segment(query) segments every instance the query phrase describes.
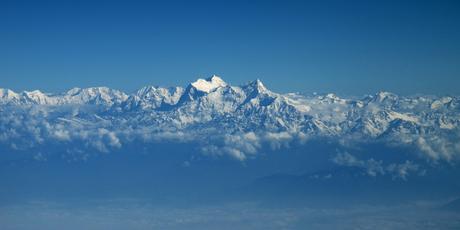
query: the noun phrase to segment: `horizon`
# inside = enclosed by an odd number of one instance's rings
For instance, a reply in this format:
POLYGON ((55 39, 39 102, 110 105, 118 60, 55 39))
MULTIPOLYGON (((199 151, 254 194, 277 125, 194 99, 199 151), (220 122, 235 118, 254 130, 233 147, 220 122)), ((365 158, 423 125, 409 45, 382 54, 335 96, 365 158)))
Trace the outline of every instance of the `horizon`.
POLYGON ((6 87, 2 87, 0 84, 0 89, 4 89, 11 90, 15 93, 32 92, 37 90, 44 94, 48 94, 54 96, 65 93, 73 89, 78 89, 101 88, 105 87, 107 88, 120 91, 128 95, 132 95, 136 93, 140 90, 146 87, 164 88, 168 89, 169 88, 180 87, 184 89, 193 83, 201 79, 209 81, 208 80, 213 77, 218 77, 228 84, 230 86, 242 87, 252 83, 258 80, 262 82, 265 87, 273 92, 283 94, 296 93, 307 96, 310 95, 323 95, 332 94, 343 97, 362 97, 375 95, 384 92, 391 93, 400 96, 408 97, 425 96, 434 96, 438 97, 449 96, 460 96, 460 94, 444 93, 430 94, 421 92, 421 93, 404 94, 400 94, 390 91, 382 89, 377 91, 359 95, 355 94, 351 94, 332 92, 293 92, 295 91, 281 92, 271 90, 271 87, 266 85, 263 79, 258 78, 250 80, 240 84, 233 84, 227 81, 219 75, 213 74, 208 77, 198 77, 191 81, 185 84, 179 85, 166 85, 150 84, 144 85, 136 89, 129 91, 117 88, 112 88, 105 85, 91 86, 85 87, 75 86, 59 91, 45 91, 39 88, 27 89, 19 91, 6 87))

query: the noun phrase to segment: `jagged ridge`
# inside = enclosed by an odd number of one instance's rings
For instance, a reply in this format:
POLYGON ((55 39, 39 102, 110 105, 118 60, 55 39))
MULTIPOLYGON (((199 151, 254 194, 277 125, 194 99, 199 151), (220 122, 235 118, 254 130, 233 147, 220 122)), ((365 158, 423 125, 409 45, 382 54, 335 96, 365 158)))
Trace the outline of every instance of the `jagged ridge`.
POLYGON ((389 142, 416 146, 430 158, 450 160, 459 157, 460 147, 455 141, 459 139, 460 109, 458 97, 445 97, 427 96, 405 97, 386 92, 381 92, 358 99, 345 99, 333 94, 320 95, 280 94, 270 91, 259 79, 242 86, 231 86, 216 75, 206 79, 199 79, 185 88, 179 87, 167 88, 147 86, 130 95, 118 90, 101 87, 83 89, 75 88, 61 94, 49 94, 38 91, 16 93, 7 89, 0 89, 0 99, 2 119, 0 129, 3 133, 10 133, 13 129, 18 135, 3 135, 0 142, 7 143, 31 134, 31 130, 11 125, 25 123, 25 120, 18 121, 9 114, 15 114, 28 119, 46 123, 47 131, 41 134, 58 139, 64 134, 65 139, 71 139, 73 130, 84 130, 90 127, 104 128, 118 139, 124 135, 122 131, 127 129, 137 131, 148 129, 149 135, 167 132, 188 133, 198 136, 210 135, 216 132, 224 132, 230 135, 240 133, 274 133, 304 138, 329 137, 360 140, 383 140, 389 142), (85 110, 83 106, 96 106, 97 110, 85 110), (65 106, 73 109, 58 109, 65 106), (60 129, 56 135, 56 126, 60 129))

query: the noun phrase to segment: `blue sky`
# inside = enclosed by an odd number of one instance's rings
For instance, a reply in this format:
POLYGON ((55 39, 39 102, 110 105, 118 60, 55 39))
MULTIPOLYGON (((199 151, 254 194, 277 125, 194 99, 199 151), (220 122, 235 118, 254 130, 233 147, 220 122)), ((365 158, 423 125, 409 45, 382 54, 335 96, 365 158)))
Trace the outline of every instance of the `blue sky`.
POLYGON ((460 94, 460 3, 456 1, 227 1, 19 1, 2 0, 0 4, 0 87, 22 90, 40 89, 53 92, 62 91, 72 87, 105 86, 131 91, 149 84, 166 86, 185 85, 196 78, 217 74, 230 83, 238 85, 257 78, 262 79, 273 91, 330 92, 358 95, 384 90, 405 94, 423 93, 444 94, 460 94))

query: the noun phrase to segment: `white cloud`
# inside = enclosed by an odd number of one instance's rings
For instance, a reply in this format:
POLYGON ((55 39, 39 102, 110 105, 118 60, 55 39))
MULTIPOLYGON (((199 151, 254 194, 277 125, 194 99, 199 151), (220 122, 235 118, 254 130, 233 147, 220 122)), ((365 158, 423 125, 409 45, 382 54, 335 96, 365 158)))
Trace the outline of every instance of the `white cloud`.
POLYGON ((282 147, 289 147, 289 143, 293 140, 293 136, 290 133, 286 132, 280 132, 276 133, 272 132, 267 132, 264 137, 264 140, 269 143, 272 149, 277 150, 275 149, 279 149, 282 147))
POLYGON ((331 160, 335 163, 339 165, 348 166, 352 166, 350 167, 357 166, 363 166, 364 164, 364 162, 360 160, 359 160, 354 156, 346 152, 342 153, 339 153, 331 160))
POLYGON ((408 160, 401 164, 394 164, 394 163, 387 166, 386 169, 388 172, 392 173, 394 178, 400 178, 404 180, 406 180, 408 175, 412 172, 414 172, 414 173, 419 171, 420 166, 411 162, 411 161, 408 161, 408 160))
POLYGON ((373 176, 383 175, 388 174, 392 175, 393 179, 399 179, 406 180, 410 173, 417 173, 421 174, 424 172, 419 169, 421 168, 419 165, 407 160, 403 163, 392 163, 388 165, 384 165, 383 161, 378 161, 372 158, 365 160, 361 160, 350 154, 346 152, 342 153, 339 153, 331 160, 338 165, 350 167, 356 167, 364 169, 368 175, 373 176))
MULTIPOLYGON (((204 154, 219 156, 227 155, 239 160, 245 160, 253 158, 263 151, 272 150, 288 149, 295 145, 308 145, 309 141, 321 138, 332 142, 341 144, 348 149, 374 141, 397 146, 414 146, 421 152, 419 156, 433 162, 440 161, 446 161, 450 162, 460 159, 460 132, 456 129, 444 130, 440 133, 431 126, 425 127, 411 131, 403 127, 402 131, 377 139, 373 137, 369 137, 358 131, 354 132, 323 137, 321 133, 312 133, 298 124, 284 121, 284 125, 292 128, 280 129, 273 127, 265 127, 248 128, 235 122, 230 126, 221 127, 219 122, 214 125, 206 122, 218 119, 209 114, 197 114, 201 117, 196 117, 181 110, 170 113, 137 114, 131 117, 112 115, 106 117, 97 115, 97 108, 90 108, 74 106, 67 108, 39 106, 8 108, 8 110, 0 110, 0 144, 19 150, 49 146, 66 144, 70 146, 74 143, 83 149, 87 148, 102 152, 109 152, 115 149, 123 148, 124 143, 141 142, 152 144, 163 142, 189 143, 194 142, 204 154), (180 122, 189 119, 194 122, 180 122)), ((344 112, 340 110, 340 119, 333 116, 336 112, 329 110, 321 110, 320 106, 318 111, 312 109, 312 115, 318 115, 315 119, 321 120, 321 115, 327 115, 322 121, 322 123, 343 121, 344 112)), ((377 175, 382 173, 380 163, 371 158, 358 164, 365 165, 370 175, 377 175)), ((339 132, 346 123, 335 126, 328 126, 332 133, 339 132)), ((343 163, 347 160, 350 165, 352 159, 336 159, 343 163)), ((229 114, 225 119, 232 118, 229 114)), ((374 112, 382 112, 378 109, 374 112)), ((456 124, 454 119, 452 124, 456 124)))
POLYGON ((62 125, 57 125, 52 132, 52 136, 57 139, 63 141, 70 141, 71 139, 70 132, 63 127, 62 125))

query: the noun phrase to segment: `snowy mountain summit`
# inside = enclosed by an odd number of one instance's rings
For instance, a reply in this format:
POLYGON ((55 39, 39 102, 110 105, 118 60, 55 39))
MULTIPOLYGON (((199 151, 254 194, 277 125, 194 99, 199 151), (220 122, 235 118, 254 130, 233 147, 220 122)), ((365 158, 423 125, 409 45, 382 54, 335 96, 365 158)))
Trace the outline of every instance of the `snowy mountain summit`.
POLYGON ((209 93, 214 90, 218 88, 227 86, 227 83, 226 83, 219 77, 215 75, 213 75, 213 76, 207 79, 199 79, 191 84, 191 87, 195 88, 196 90, 201 91, 207 93, 209 93))
MULTIPOLYGON (((340 143, 384 143, 391 145, 415 148, 421 157, 433 161, 456 161, 460 155, 460 110, 459 97, 417 96, 410 97, 400 96, 387 92, 381 92, 357 99, 351 98, 341 98, 335 94, 313 95, 304 95, 295 93, 281 94, 270 91, 259 79, 240 86, 232 86, 219 77, 215 75, 209 78, 196 80, 184 88, 180 87, 165 88, 154 86, 146 86, 131 94, 105 87, 98 87, 82 89, 76 88, 60 94, 44 93, 38 90, 27 92, 16 93, 8 89, 0 89, 0 145, 5 149, 20 151, 42 147, 48 144, 66 146, 70 143, 84 143, 79 146, 102 152, 108 152, 133 142, 157 142, 164 141, 197 142, 204 154, 229 155, 240 160, 256 156, 260 148, 267 145, 276 148, 294 143, 307 143, 311 140, 323 139, 336 141, 340 143)), ((81 151, 71 149, 67 151, 81 151)))

